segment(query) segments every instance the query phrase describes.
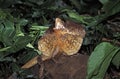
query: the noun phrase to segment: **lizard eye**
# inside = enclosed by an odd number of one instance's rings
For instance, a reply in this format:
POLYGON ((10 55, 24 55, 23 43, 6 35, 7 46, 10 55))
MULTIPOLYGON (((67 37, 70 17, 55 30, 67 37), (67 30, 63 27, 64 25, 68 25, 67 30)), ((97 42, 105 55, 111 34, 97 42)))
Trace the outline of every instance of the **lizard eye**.
POLYGON ((55 24, 55 28, 53 29, 64 29, 65 27, 64 28, 64 23, 61 19, 57 18, 56 17, 55 24))

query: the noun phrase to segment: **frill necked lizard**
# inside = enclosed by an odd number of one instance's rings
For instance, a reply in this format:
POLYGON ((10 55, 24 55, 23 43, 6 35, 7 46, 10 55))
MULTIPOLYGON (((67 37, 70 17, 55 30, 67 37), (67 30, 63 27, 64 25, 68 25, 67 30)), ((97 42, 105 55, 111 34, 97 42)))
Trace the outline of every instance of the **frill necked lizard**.
MULTIPOLYGON (((48 59, 50 59, 58 54, 71 55, 76 54, 79 50, 82 44, 83 40, 83 39, 85 36, 85 31, 83 27, 79 24, 75 23, 71 21, 67 21, 65 22, 60 19, 61 18, 56 18, 55 21, 55 27, 50 27, 40 39, 39 38, 38 44, 38 48, 42 53, 41 58, 42 56, 42 61, 44 61, 48 59)), ((27 63, 26 64, 21 67, 23 68, 29 68, 37 63, 37 60, 38 56, 35 57, 27 63)))

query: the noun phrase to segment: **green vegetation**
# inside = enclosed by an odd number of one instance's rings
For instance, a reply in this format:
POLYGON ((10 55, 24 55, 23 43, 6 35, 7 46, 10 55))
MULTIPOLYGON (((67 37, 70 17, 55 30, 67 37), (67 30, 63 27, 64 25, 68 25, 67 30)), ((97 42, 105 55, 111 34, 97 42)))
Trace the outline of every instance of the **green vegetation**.
POLYGON ((5 79, 9 76, 14 72, 18 72, 22 74, 19 75, 24 79, 24 75, 29 74, 20 69, 20 67, 33 57, 39 54, 40 56, 41 52, 38 51, 37 46, 37 42, 39 38, 45 31, 48 27, 53 25, 55 17, 59 17, 75 21, 84 25, 87 33, 83 44, 83 49, 90 57, 88 62, 87 79, 103 79, 108 68, 112 63, 118 70, 120 66, 120 12, 120 0, 89 0, 0 0, 0 78, 5 78, 5 79), (102 38, 107 38, 107 42, 103 42, 102 38))

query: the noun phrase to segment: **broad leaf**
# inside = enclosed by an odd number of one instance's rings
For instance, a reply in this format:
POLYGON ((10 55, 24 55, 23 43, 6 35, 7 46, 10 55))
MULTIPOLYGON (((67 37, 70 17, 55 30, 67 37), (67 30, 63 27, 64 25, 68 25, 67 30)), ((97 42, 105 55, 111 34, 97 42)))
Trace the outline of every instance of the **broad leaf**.
POLYGON ((5 45, 12 45, 12 39, 14 35, 15 30, 14 25, 13 23, 7 20, 3 23, 5 24, 1 27, 4 27, 4 29, 2 29, 1 36, 2 34, 1 39, 1 40, 4 44, 5 45))
POLYGON ((112 61, 112 62, 119 70, 120 64, 120 50, 115 56, 112 61))
POLYGON ((31 37, 27 36, 22 36, 17 38, 12 46, 11 50, 9 51, 15 52, 25 47, 32 39, 31 37))
POLYGON ((66 9, 64 10, 63 11, 63 12, 66 11, 69 17, 75 19, 75 20, 85 24, 88 24, 88 22, 84 20, 89 19, 91 19, 93 17, 80 15, 78 13, 71 10, 66 9))
POLYGON ((103 79, 103 78, 108 67, 111 61, 114 56, 120 49, 120 48, 114 46, 109 43, 105 42, 102 42, 104 43, 100 43, 99 46, 98 44, 92 53, 89 59, 88 63, 87 78, 88 79, 103 79))
POLYGON ((99 0, 103 5, 107 3, 109 0, 99 0))
POLYGON ((106 13, 110 15, 114 15, 116 13, 120 12, 120 0, 110 0, 108 1, 103 5, 103 9, 106 13))

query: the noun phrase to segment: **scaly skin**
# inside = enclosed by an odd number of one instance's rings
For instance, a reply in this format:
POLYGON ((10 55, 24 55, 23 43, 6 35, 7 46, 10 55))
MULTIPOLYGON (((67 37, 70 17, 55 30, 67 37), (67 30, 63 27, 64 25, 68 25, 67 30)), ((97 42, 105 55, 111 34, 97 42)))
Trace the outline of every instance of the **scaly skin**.
MULTIPOLYGON (((65 55, 71 55, 76 54, 79 50, 82 44, 84 36, 85 36, 85 32, 84 28, 80 25, 76 23, 69 21, 63 22, 61 19, 57 18, 56 17, 55 23, 55 27, 50 27, 43 36, 39 39, 38 44, 38 48, 42 53, 41 58, 42 56, 42 61, 44 61, 50 59, 60 53, 61 53, 65 55)), ((35 65, 36 63, 37 65, 37 60, 38 56, 36 57, 35 57, 29 61, 24 65, 23 64, 22 68, 29 68, 35 65)))
POLYGON ((51 32, 44 34, 42 38, 41 37, 38 43, 38 48, 42 53, 42 60, 44 60, 49 59, 53 57, 59 53, 62 53, 66 55, 71 55, 76 54, 79 50, 81 46, 83 41, 83 37, 85 36, 85 31, 82 26, 79 25, 75 23, 69 21, 65 22, 64 23, 61 19, 57 18, 56 17, 55 26, 52 31, 53 32, 51 32))

